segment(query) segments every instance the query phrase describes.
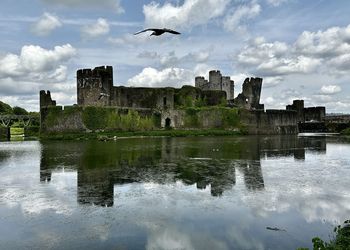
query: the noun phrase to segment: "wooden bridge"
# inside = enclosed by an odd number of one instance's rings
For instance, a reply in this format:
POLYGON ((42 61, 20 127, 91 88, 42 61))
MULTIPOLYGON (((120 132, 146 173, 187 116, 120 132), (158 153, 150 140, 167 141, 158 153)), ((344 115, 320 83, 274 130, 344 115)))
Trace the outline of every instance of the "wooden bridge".
POLYGON ((23 123, 24 127, 28 127, 31 123, 33 121, 39 120, 38 119, 38 117, 31 115, 0 115, 0 124, 4 126, 5 127, 9 127, 11 126, 13 122, 19 121, 23 123))

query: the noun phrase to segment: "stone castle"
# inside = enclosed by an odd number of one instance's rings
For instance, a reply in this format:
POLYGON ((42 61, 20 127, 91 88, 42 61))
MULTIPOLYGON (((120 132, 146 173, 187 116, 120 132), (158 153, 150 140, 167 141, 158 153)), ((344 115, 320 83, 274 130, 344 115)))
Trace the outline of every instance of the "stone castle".
MULTIPOLYGON (((242 92, 234 98, 234 81, 227 76, 223 76, 219 71, 209 71, 209 81, 202 76, 195 77, 195 86, 184 86, 180 88, 165 87, 161 88, 127 87, 113 85, 113 68, 109 66, 102 66, 91 69, 81 69, 77 71, 77 106, 83 109, 86 107, 115 108, 117 113, 134 110, 143 116, 152 116, 156 114, 160 116, 160 122, 156 127, 190 128, 195 125, 200 128, 223 128, 226 118, 224 113, 234 107, 238 108, 240 120, 246 125, 250 133, 259 134, 293 134, 298 132, 298 123, 304 123, 308 121, 316 121, 323 122, 325 118, 325 107, 305 108, 303 100, 296 100, 292 105, 288 105, 285 110, 265 110, 264 105, 260 103, 260 98, 263 78, 246 78, 242 86, 242 92), (213 106, 226 106, 225 110, 217 111, 204 110, 196 114, 195 122, 189 123, 188 112, 182 108, 187 107, 195 107, 199 105, 208 107, 213 106)), ((56 106, 56 102, 51 99, 50 92, 40 91, 40 98, 41 118, 43 125, 48 112, 48 107, 56 106)), ((74 127, 68 125, 70 130, 85 130, 84 124, 78 119, 73 119, 74 127)), ((65 109, 57 105, 56 109, 65 109)))

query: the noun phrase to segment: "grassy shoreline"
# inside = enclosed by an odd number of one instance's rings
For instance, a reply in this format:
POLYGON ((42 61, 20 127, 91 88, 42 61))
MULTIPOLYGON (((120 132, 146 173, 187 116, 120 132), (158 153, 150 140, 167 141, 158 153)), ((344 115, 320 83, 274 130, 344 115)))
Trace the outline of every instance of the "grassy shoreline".
POLYGON ((40 139, 43 140, 104 140, 111 140, 123 138, 151 137, 177 137, 200 136, 235 136, 242 135, 246 134, 239 130, 231 130, 209 129, 207 130, 163 130, 141 131, 115 131, 101 132, 81 133, 77 132, 67 133, 48 133, 40 134, 40 139))

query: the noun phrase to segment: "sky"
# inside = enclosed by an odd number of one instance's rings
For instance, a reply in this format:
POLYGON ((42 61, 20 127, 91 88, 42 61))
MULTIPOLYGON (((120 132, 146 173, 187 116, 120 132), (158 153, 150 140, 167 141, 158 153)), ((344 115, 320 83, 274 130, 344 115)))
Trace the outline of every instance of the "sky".
POLYGON ((194 77, 198 75, 208 76, 209 70, 216 69, 235 80, 235 97, 240 93, 242 83, 246 77, 260 77, 264 78, 261 100, 267 109, 285 108, 294 99, 304 99, 306 106, 326 106, 328 113, 350 113, 350 19, 350 1, 346 0, 170 0, 163 1, 132 0, 0 0, 0 100, 14 106, 21 106, 31 111, 39 111, 39 90, 50 90, 53 98, 60 105, 71 105, 76 103, 76 70, 83 68, 92 68, 103 65, 111 65, 114 69, 114 85, 156 87, 194 85, 194 77), (145 28, 164 28, 174 29, 182 33, 180 36, 167 34, 155 38, 146 32, 136 36, 132 34, 145 28))

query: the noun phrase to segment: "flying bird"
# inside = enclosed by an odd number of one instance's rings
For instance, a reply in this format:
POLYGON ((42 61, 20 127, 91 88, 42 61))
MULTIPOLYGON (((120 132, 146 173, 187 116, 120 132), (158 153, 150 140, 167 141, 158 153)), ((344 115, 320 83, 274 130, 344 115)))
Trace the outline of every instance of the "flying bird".
POLYGON ((153 31, 150 36, 154 35, 155 36, 159 36, 167 32, 168 33, 175 34, 177 35, 182 34, 178 32, 170 29, 164 28, 163 29, 149 28, 150 29, 146 29, 138 32, 133 35, 137 35, 141 33, 149 31, 153 31))

